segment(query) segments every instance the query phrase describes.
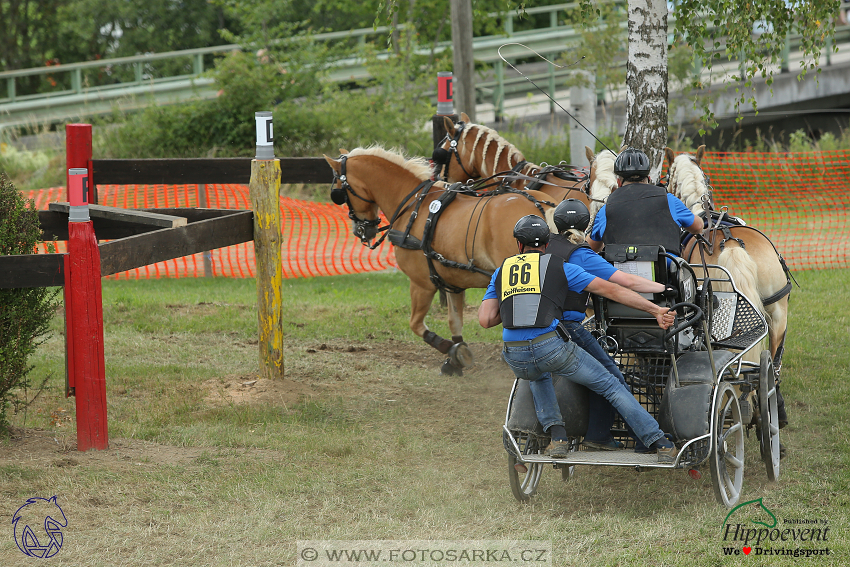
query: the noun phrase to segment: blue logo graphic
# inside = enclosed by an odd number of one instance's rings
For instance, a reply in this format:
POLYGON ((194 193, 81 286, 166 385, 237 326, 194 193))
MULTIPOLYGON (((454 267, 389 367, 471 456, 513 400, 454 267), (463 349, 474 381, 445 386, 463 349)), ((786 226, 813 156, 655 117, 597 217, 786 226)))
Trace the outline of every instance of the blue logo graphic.
POLYGON ((15 512, 12 520, 16 544, 23 553, 29 556, 39 558, 47 558, 52 557, 58 553, 63 543, 63 535, 61 529, 67 526, 67 520, 62 510, 56 502, 57 496, 48 499, 37 497, 31 498, 15 512))

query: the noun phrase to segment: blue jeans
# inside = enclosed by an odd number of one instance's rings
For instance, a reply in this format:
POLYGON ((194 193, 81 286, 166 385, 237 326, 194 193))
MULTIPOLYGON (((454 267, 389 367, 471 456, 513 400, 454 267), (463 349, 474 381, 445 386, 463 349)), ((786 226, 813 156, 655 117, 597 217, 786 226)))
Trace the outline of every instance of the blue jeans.
POLYGON ((562 419, 550 373, 580 384, 605 397, 633 429, 636 435, 647 447, 664 436, 656 421, 621 383, 596 360, 572 341, 566 343, 558 336, 533 344, 529 341, 523 346, 504 346, 503 357, 518 379, 529 380, 538 420, 546 431, 553 425, 563 425, 562 419))
MULTIPOLYGON (((612 405, 603 397, 595 392, 591 391, 588 398, 588 408, 589 418, 587 432, 585 438, 592 441, 605 442, 611 438, 610 431, 616 417, 616 413, 612 405)), ((588 353, 595 359, 627 389, 629 389, 619 368, 589 331, 583 327, 580 322, 570 321, 562 321, 562 325, 566 328, 575 344, 588 353)))

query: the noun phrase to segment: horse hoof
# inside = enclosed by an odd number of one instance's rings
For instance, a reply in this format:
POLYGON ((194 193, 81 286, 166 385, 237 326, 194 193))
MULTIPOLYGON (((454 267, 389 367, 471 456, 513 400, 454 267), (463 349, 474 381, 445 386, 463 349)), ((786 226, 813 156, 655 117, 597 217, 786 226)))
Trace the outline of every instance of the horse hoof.
POLYGON ((474 361, 473 354, 471 350, 466 343, 462 342, 452 345, 448 352, 449 359, 453 365, 459 368, 464 368, 472 365, 474 361))
POLYGON ((447 359, 441 367, 440 371, 442 375, 451 376, 463 376, 463 372, 462 369, 452 364, 451 360, 447 359))

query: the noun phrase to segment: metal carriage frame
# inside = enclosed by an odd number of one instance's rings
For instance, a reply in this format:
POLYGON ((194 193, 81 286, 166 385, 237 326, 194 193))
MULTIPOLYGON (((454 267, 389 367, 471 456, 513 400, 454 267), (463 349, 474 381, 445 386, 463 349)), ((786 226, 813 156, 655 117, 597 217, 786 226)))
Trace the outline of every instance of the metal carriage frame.
POLYGON ((562 480, 570 480, 579 465, 632 467, 637 470, 658 469, 683 469, 695 477, 701 476, 699 469, 708 464, 715 496, 719 504, 731 509, 739 500, 743 482, 745 429, 755 427, 768 478, 772 482, 779 478, 779 435, 775 375, 769 351, 761 351, 759 364, 743 360, 744 354, 762 341, 767 334, 767 324, 762 315, 735 286, 731 274, 721 266, 688 265, 682 262, 693 278, 695 303, 676 304, 688 316, 664 337, 663 348, 648 338, 643 346, 640 328, 620 345, 611 335, 617 335, 616 323, 601 301, 595 301, 595 312, 603 316, 589 318, 584 324, 614 356, 635 396, 666 432, 673 433, 680 452, 673 463, 659 463, 655 454, 633 453, 633 443, 619 417, 611 433, 627 448, 611 451, 581 450, 581 423, 568 428, 571 452, 566 458, 554 459, 543 454, 550 440, 534 418, 536 427, 517 427, 511 411, 519 411, 520 389, 528 385, 516 379, 510 393, 503 432, 504 445, 508 455, 508 475, 513 495, 521 502, 527 501, 536 493, 545 465, 561 470, 562 480), (704 278, 696 278, 694 267, 703 270, 704 278))

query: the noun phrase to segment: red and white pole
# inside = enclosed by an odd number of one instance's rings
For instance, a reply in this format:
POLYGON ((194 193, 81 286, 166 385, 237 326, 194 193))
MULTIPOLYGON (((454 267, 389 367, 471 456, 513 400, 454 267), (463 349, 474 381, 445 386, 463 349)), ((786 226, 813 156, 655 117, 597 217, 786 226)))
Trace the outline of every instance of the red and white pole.
POLYGON ((87 168, 68 168, 68 189, 70 206, 69 221, 68 258, 65 275, 66 309, 69 358, 68 364, 69 384, 74 390, 76 398, 77 444, 80 451, 108 449, 108 437, 106 407, 104 343, 100 255, 92 222, 89 217, 89 203, 92 191, 87 168))

